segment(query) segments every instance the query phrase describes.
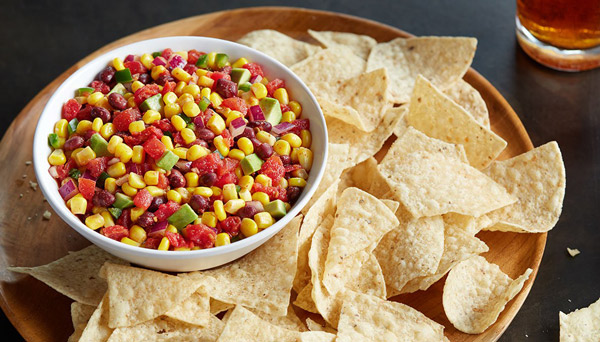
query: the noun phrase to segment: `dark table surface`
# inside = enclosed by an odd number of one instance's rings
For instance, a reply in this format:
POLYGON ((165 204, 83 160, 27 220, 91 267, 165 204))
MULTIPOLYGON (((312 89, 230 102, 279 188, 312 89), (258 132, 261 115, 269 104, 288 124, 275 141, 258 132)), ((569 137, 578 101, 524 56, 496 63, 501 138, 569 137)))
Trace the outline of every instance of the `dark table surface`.
MULTIPOLYGON (((380 2, 353 0, 340 1, 319 0, 315 1, 287 1, 286 5, 312 8, 340 12, 363 17, 397 27, 417 35, 460 35, 477 37, 479 44, 473 67, 491 82, 509 102, 520 117, 535 146, 556 139, 562 150, 568 177, 566 196, 562 216, 557 226, 550 233, 539 273, 528 298, 500 341, 558 341, 558 311, 568 312, 588 305, 600 298, 600 228, 600 211, 598 207, 600 191, 600 113, 600 70, 577 73, 565 73, 550 70, 535 63, 520 50, 516 42, 514 31, 515 2, 510 0, 496 1, 450 0, 446 1, 394 0, 380 2), (566 254, 566 247, 578 248, 583 252, 573 259, 566 254)), ((0 127, 2 135, 24 106, 46 85, 74 63, 106 44, 137 31, 185 17, 221 10, 251 6, 284 4, 276 1, 184 1, 178 2, 147 0, 143 1, 72 1, 1 1, 0 20, 0 40, 3 44, 0 66, 0 88, 4 94, 0 99, 1 122, 0 127)), ((1 312, 0 325, 4 341, 23 340, 1 312)))

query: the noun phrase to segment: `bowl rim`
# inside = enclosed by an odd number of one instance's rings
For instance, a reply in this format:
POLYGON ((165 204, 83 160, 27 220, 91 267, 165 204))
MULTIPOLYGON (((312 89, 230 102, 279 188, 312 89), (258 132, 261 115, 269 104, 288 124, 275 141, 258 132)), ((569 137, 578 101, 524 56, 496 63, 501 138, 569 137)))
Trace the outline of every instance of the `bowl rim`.
MULTIPOLYGON (((250 248, 249 251, 259 247, 271 238, 300 213, 314 194, 324 174, 328 155, 328 140, 327 127, 323 113, 316 98, 305 83, 298 76, 282 63, 262 52, 241 44, 227 40, 209 37, 197 36, 169 36, 142 40, 116 47, 91 60, 79 68, 60 84, 46 103, 36 124, 33 145, 33 161, 35 174, 42 193, 58 216, 73 229, 93 244, 107 245, 111 248, 119 249, 143 257, 160 258, 170 260, 195 259, 205 257, 215 257, 250 248), (50 184, 44 176, 48 173, 49 164, 46 156, 42 156, 42 149, 47 146, 47 136, 48 128, 39 126, 43 118, 59 108, 53 109, 49 106, 63 89, 67 87, 71 81, 82 74, 90 72, 91 65, 112 55, 124 52, 129 48, 150 43, 163 45, 163 49, 175 44, 182 40, 196 41, 199 45, 205 42, 221 44, 230 48, 239 50, 242 58, 249 52, 267 60, 275 69, 279 69, 285 73, 287 77, 293 78, 317 109, 317 115, 310 120, 318 120, 323 128, 323 149, 321 166, 318 170, 312 169, 311 174, 316 171, 316 177, 311 185, 304 189, 299 200, 285 216, 278 220, 271 226, 253 235, 224 246, 216 246, 211 248, 187 251, 164 251, 133 246, 109 238, 89 228, 78 218, 68 210, 63 199, 58 204, 49 193, 58 190, 50 188, 50 184)), ((56 184, 56 180, 52 178, 52 182, 56 184)))

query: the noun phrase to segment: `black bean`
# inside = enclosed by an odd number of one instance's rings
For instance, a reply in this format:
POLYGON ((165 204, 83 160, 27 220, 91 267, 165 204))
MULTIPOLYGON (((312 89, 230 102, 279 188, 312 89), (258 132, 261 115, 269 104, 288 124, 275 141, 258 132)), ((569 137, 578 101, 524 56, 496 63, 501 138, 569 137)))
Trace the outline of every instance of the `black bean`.
POLYGON ((299 197, 301 192, 301 190, 299 187, 291 186, 287 188, 287 195, 289 203, 295 203, 299 197))
POLYGON ((243 219, 244 218, 253 218, 255 214, 259 212, 255 207, 251 206, 246 206, 242 208, 235 214, 238 216, 243 219))
POLYGON ((212 172, 210 172, 205 174, 200 177, 199 182, 202 186, 211 186, 216 182, 218 177, 217 177, 216 173, 212 172))
POLYGON ((154 220, 155 216, 152 212, 148 211, 146 211, 140 216, 138 218, 136 222, 140 227, 146 228, 150 227, 155 224, 154 220))
POLYGON ((201 214, 209 208, 210 204, 208 200, 202 196, 198 195, 192 195, 189 201, 189 204, 192 208, 195 211, 199 214, 201 214))
POLYGON ((101 81, 107 84, 111 83, 112 79, 113 80, 116 70, 114 67, 110 66, 109 66, 100 72, 99 77, 100 81, 101 81))
POLYGON ((160 196, 158 197, 154 197, 150 206, 148 209, 148 211, 152 211, 153 212, 157 210, 161 204, 163 204, 167 202, 166 198, 164 196, 160 196))
POLYGON ((63 147, 65 151, 71 151, 81 147, 84 145, 84 141, 83 137, 76 135, 73 136, 65 141, 65 143, 63 147))
POLYGON ((249 139, 255 138, 255 134, 253 129, 250 127, 245 127, 243 132, 241 133, 239 137, 245 137, 249 139))
POLYGON ((264 131, 269 132, 272 130, 272 124, 267 121, 255 121, 251 122, 248 122, 247 127, 257 128, 264 131))
POLYGON ((91 116, 93 119, 100 117, 104 124, 110 121, 111 117, 110 111, 109 111, 105 108, 96 106, 92 108, 91 112, 91 116))
POLYGON ((114 203, 115 201, 115 196, 106 190, 100 190, 95 193, 92 199, 92 204, 93 202, 94 206, 101 207, 108 207, 114 203))
POLYGON ((226 79, 222 78, 217 80, 215 88, 215 91, 224 98, 228 98, 232 97, 237 96, 238 90, 237 84, 236 83, 226 79))
POLYGON ((262 142, 256 138, 250 138, 251 141, 255 150, 262 144, 262 142))
POLYGON ((168 177, 170 185, 173 188, 185 187, 186 183, 186 179, 185 178, 181 172, 175 169, 171 169, 171 173, 168 177))
POLYGON ((124 97, 124 96, 120 94, 115 92, 116 93, 111 93, 108 97, 108 101, 111 107, 118 110, 124 110, 127 106, 127 101, 124 97))
POLYGON ((196 130, 196 137, 205 141, 211 141, 214 139, 215 135, 210 129, 204 128, 200 128, 196 130))
POLYGON ((280 158, 283 164, 283 165, 287 165, 291 164, 291 160, 290 156, 286 155, 281 155, 280 158))
POLYGON ((151 79, 150 75, 146 73, 143 73, 139 75, 138 80, 139 81, 144 84, 148 84, 151 80, 151 79))
POLYGON ((270 145, 266 143, 262 143, 255 149, 255 153, 259 156, 258 157, 264 160, 268 159, 273 153, 273 149, 270 145))
POLYGON ((174 78, 172 76, 165 73, 163 73, 156 79, 156 83, 163 86, 167 83, 165 82, 170 82, 174 81, 174 78))

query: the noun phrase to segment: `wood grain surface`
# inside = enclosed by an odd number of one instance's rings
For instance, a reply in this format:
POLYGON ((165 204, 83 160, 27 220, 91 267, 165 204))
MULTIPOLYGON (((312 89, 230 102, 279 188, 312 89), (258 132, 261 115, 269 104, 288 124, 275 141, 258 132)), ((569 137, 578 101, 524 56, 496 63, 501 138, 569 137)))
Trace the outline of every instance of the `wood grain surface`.
MULTIPOLYGON (((70 315, 70 300, 35 279, 6 271, 7 266, 34 266, 48 263, 65 255, 67 251, 81 249, 89 243, 53 214, 49 221, 42 220, 42 213, 50 208, 39 191, 30 186, 30 181, 36 182, 32 166, 25 163, 32 158, 33 131, 40 113, 55 89, 73 72, 95 57, 116 47, 136 41, 159 37, 181 35, 204 36, 235 40, 250 30, 269 28, 275 29, 301 40, 316 43, 307 33, 306 29, 354 32, 369 35, 380 41, 387 41, 397 37, 405 37, 409 35, 395 28, 375 22, 337 13, 291 8, 265 7, 220 12, 184 19, 148 29, 113 42, 88 56, 67 70, 35 96, 12 123, 0 145, 0 159, 11 166, 0 168, 0 177, 5 187, 0 194, 0 305, 11 322, 27 341, 65 341, 72 331, 70 315)), ((454 329, 445 316, 441 301, 444 278, 426 291, 400 296, 395 299, 414 307, 446 327, 446 335, 452 342, 473 341, 494 341, 498 339, 522 305, 532 285, 542 257, 546 241, 546 234, 524 234, 493 232, 482 232, 477 236, 489 245, 490 251, 484 254, 488 261, 498 264, 503 271, 513 278, 532 268, 534 272, 520 293, 508 304, 496 323, 480 335, 466 335, 454 329)), ((471 69, 464 78, 481 93, 489 108, 492 129, 509 143, 501 157, 505 158, 525 152, 533 147, 525 129, 510 106, 494 87, 475 71, 471 69)))

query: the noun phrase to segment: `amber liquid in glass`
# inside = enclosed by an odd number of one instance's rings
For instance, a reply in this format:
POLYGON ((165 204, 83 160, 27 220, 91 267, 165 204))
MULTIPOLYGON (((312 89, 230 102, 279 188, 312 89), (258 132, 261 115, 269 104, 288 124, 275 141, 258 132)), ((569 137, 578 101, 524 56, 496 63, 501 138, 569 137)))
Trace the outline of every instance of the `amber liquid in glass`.
POLYGON ((588 49, 600 45, 600 0, 517 0, 517 14, 522 25, 534 36, 541 41, 563 49, 588 49))

